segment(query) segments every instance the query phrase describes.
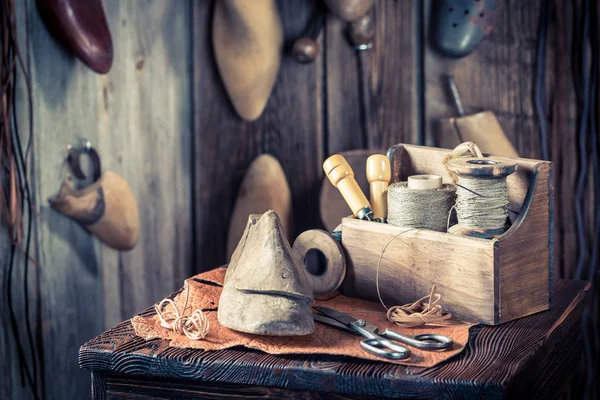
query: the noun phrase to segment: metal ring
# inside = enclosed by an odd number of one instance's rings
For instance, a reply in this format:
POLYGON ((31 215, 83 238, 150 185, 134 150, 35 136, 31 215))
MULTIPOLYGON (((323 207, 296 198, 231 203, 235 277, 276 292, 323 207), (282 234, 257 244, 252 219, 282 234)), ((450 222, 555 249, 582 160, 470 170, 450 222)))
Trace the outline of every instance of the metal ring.
POLYGON ((70 145, 68 147, 68 152, 67 162, 68 162, 72 172, 75 177, 81 180, 85 180, 87 178, 81 167, 81 162, 80 157, 83 152, 89 156, 92 163, 92 175, 94 183, 101 177, 101 161, 98 153, 91 145, 90 141, 85 141, 81 147, 74 147, 70 145))

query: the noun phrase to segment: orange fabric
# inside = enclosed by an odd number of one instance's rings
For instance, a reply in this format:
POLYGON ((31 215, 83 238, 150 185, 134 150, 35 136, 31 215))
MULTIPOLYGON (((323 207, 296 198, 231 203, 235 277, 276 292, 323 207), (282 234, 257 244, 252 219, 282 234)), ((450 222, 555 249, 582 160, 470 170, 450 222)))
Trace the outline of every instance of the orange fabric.
MULTIPOLYGON (((147 318, 136 316, 131 320, 136 334, 148 340, 158 338, 170 340, 170 346, 181 348, 194 348, 206 350, 221 350, 239 345, 273 354, 317 354, 340 355, 421 367, 432 367, 454 356, 463 350, 468 340, 469 328, 474 324, 468 323, 437 327, 401 328, 388 322, 385 311, 380 304, 339 295, 329 300, 317 301, 315 305, 329 307, 349 314, 357 318, 362 318, 380 328, 390 328, 407 335, 413 335, 429 332, 439 333, 451 337, 456 343, 451 350, 439 352, 431 351, 424 351, 410 347, 412 354, 408 359, 396 361, 383 359, 363 351, 358 343, 364 338, 315 322, 316 329, 314 333, 306 336, 282 337, 255 335, 234 331, 219 325, 217 318, 217 308, 226 269, 219 268, 188 279, 189 291, 188 313, 198 308, 202 309, 210 321, 210 327, 207 337, 203 340, 190 340, 186 336, 161 327, 157 316, 147 318)), ((182 292, 177 295, 174 300, 178 307, 182 306, 186 294, 182 292)))

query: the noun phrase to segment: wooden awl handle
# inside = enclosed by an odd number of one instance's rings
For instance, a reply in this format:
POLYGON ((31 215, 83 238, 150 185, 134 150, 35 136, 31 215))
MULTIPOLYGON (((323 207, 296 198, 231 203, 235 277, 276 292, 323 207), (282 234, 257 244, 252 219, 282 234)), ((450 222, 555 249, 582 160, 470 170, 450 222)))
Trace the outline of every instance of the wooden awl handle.
POLYGON ((353 213, 356 216, 360 219, 373 220, 373 212, 370 204, 363 193, 355 179, 354 174, 352 169, 344 157, 338 154, 336 154, 326 159, 323 165, 324 171, 330 181, 340 192, 353 213))
POLYGON ((367 178, 370 184, 370 199, 373 209, 375 221, 383 222, 387 217, 387 195, 388 187, 391 177, 391 171, 390 162, 387 156, 380 154, 374 154, 367 159, 366 168, 366 172, 367 178))

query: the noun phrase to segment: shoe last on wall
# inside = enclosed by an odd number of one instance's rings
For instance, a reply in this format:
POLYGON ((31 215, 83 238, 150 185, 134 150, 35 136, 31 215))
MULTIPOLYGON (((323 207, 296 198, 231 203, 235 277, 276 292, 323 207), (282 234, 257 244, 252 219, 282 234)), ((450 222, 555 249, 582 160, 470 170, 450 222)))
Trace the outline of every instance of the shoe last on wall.
POLYGON ((283 30, 275 0, 216 0, 212 25, 213 48, 220 75, 234 108, 241 118, 252 122, 262 114, 276 80, 281 61, 283 46, 283 30))
POLYGON ((252 214, 261 214, 269 210, 274 210, 278 215, 284 232, 290 241, 292 233, 292 201, 290 189, 282 167, 275 157, 266 154, 258 156, 250 165, 241 184, 230 221, 227 244, 227 261, 230 259, 240 239, 248 221, 248 216, 252 214))
POLYGON ((139 212, 136 199, 127 181, 119 175, 111 171, 106 171, 96 182, 82 189, 76 189, 73 179, 69 176, 63 182, 57 195, 49 199, 50 206, 60 213, 73 219, 79 223, 87 230, 96 236, 107 245, 118 250, 130 250, 137 244, 140 234, 139 212))
POLYGON ((113 47, 110 33, 102 5, 101 0, 37 0, 36 4, 39 12, 49 31, 70 51, 74 54, 90 68, 99 74, 105 74, 110 70, 113 60, 113 47))

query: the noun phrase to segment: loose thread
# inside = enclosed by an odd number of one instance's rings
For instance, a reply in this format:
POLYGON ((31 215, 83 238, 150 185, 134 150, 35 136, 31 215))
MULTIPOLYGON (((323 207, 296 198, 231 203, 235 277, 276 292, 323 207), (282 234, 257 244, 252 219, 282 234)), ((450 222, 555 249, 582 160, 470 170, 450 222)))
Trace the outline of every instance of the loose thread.
POLYGON ((382 258, 388 246, 397 238, 401 235, 407 232, 420 229, 413 228, 401 232, 394 236, 383 248, 378 261, 376 269, 376 288, 378 297, 381 304, 387 311, 387 319, 394 324, 405 327, 417 327, 426 324, 433 324, 451 318, 451 313, 442 314, 441 298, 440 294, 435 293, 436 285, 433 285, 432 289, 429 295, 422 298, 411 304, 400 306, 387 307, 382 298, 379 285, 379 273, 382 258), (429 302, 424 303, 425 299, 429 302))
POLYGON ((186 294, 186 299, 183 307, 181 311, 178 310, 173 300, 166 298, 162 300, 159 304, 154 306, 156 312, 160 320, 162 326, 175 332, 185 334, 185 336, 192 340, 204 339, 208 332, 210 324, 205 314, 200 309, 196 309, 190 316, 185 316, 189 298, 189 286, 186 280, 184 287, 186 294), (171 305, 174 310, 169 312, 165 310, 167 305, 171 305))
POLYGON ((441 301, 442 297, 440 293, 435 293, 437 287, 434 284, 429 295, 425 296, 411 304, 407 304, 402 306, 394 306, 387 310, 387 317, 389 321, 401 326, 410 328, 429 324, 438 323, 452 317, 450 313, 443 314, 442 310, 441 301))

